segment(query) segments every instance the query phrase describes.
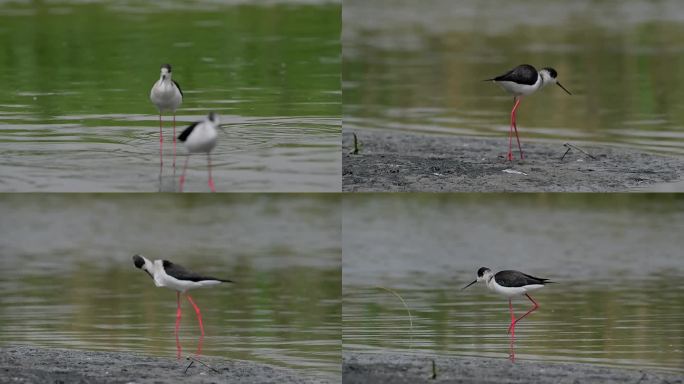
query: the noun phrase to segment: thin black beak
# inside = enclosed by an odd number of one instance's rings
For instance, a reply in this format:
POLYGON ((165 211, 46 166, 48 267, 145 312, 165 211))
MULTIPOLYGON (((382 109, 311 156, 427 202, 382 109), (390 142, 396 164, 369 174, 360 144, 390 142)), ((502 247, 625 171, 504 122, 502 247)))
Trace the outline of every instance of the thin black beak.
POLYGON ((566 89, 566 88, 561 85, 561 83, 557 82, 555 83, 560 87, 567 93, 570 95, 572 95, 572 93, 566 89))
POLYGON ((463 288, 461 289, 464 290, 470 286, 478 282, 476 281, 478 280, 476 280, 472 282, 463 288))

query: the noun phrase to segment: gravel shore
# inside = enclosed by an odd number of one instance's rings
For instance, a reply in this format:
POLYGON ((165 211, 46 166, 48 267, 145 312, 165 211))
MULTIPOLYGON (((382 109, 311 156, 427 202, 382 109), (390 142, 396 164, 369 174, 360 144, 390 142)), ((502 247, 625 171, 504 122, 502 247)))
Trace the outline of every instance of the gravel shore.
POLYGON ((440 357, 394 354, 378 354, 345 352, 343 360, 343 384, 380 383, 409 384, 432 383, 488 383, 492 384, 515 383, 540 383, 569 384, 594 383, 613 384, 633 383, 637 384, 682 384, 684 377, 675 373, 661 372, 651 370, 611 368, 587 364, 534 362, 517 360, 513 363, 507 359, 472 357, 440 357))
MULTIPOLYGON (((343 191, 369 192, 391 191, 420 192, 427 191, 487 192, 613 192, 647 190, 650 186, 658 185, 660 190, 668 190, 667 185, 678 186, 684 189, 684 184, 675 182, 682 180, 684 169, 684 158, 650 154, 623 148, 610 146, 573 148, 561 159, 568 148, 561 143, 524 142, 525 160, 507 161, 504 157, 507 150, 507 141, 503 139, 478 138, 454 136, 422 135, 377 131, 363 131, 355 132, 361 145, 358 154, 352 154, 354 143, 352 132, 343 131, 343 191)), ((520 156, 516 150, 516 160, 520 156)))
POLYGON ((201 363, 195 362, 186 370, 191 361, 184 358, 180 360, 147 356, 130 353, 90 351, 46 348, 27 346, 0 347, 0 383, 169 383, 173 382, 186 383, 330 383, 324 379, 307 377, 292 370, 246 361, 227 360, 215 358, 200 358, 201 363))

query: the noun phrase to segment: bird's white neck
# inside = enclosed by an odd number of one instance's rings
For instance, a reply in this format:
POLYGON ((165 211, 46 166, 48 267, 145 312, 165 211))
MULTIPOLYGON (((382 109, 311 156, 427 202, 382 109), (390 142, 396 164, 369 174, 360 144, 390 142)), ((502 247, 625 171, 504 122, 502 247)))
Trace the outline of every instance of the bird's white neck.
POLYGON ((485 282, 486 285, 489 290, 494 291, 495 289, 495 287, 494 274, 489 273, 484 276, 485 282))
POLYGON ((554 78, 545 70, 542 70, 538 72, 538 81, 536 82, 541 82, 541 83, 538 87, 538 88, 542 88, 548 85, 556 82, 554 78))

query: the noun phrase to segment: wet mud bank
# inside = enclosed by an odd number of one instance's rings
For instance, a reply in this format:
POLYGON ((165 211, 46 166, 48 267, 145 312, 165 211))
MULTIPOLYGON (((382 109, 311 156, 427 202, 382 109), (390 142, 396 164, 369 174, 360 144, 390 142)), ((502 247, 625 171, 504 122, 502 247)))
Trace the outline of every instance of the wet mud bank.
POLYGON ((34 347, 28 346, 0 347, 0 383, 168 383, 172 382, 195 383, 326 383, 333 382, 320 378, 307 377, 292 370, 246 361, 202 357, 194 361, 183 358, 179 360, 170 358, 151 357, 132 353, 91 351, 34 347))
POLYGON ((684 158, 656 155, 623 148, 607 146, 566 146, 562 143, 523 142, 525 159, 520 161, 518 151, 514 152, 515 160, 509 162, 505 157, 507 150, 507 140, 501 139, 427 135, 366 131, 354 132, 357 137, 356 154, 353 134, 349 131, 343 131, 343 191, 369 192, 374 191, 394 191, 417 192, 427 191, 488 192, 613 192, 648 190, 649 186, 666 184, 677 186, 684 173, 684 158))
POLYGON ((493 384, 512 383, 566 383, 570 384, 589 383, 619 384, 626 383, 652 384, 659 383, 667 383, 674 384, 683 383, 684 377, 674 373, 649 370, 613 368, 586 364, 535 362, 516 360, 514 363, 505 358, 453 357, 425 356, 394 354, 378 354, 345 352, 343 359, 343 384, 380 383, 412 384, 429 383, 489 383, 493 384))

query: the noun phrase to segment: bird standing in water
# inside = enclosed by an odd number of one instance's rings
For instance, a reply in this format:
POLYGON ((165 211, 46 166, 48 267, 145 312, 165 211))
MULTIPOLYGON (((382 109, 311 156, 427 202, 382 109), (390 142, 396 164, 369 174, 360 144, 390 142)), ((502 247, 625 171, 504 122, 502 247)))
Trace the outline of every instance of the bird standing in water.
POLYGON ((208 175, 208 184, 212 192, 215 192, 215 187, 211 172, 211 162, 210 153, 217 144, 217 128, 219 125, 219 116, 211 111, 208 116, 203 120, 192 124, 183 131, 177 139, 184 143, 186 148, 189 152, 185 161, 182 174, 179 183, 179 191, 182 192, 185 179, 186 170, 191 153, 207 153, 208 175))
POLYGON ((160 148, 160 165, 163 165, 163 145, 162 122, 162 112, 173 112, 173 135, 174 153, 173 164, 175 167, 176 145, 176 130, 175 113, 177 109, 182 103, 183 95, 182 91, 178 83, 172 79, 172 74, 171 65, 165 64, 161 66, 160 79, 154 84, 150 92, 150 99, 159 111, 160 148))
POLYGON ((197 274, 167 260, 158 260, 152 261, 140 255, 134 255, 133 260, 136 267, 144 271, 153 279, 156 286, 169 288, 177 291, 177 306, 175 332, 177 351, 177 357, 180 358, 181 350, 178 333, 180 324, 181 314, 181 310, 180 297, 181 293, 186 293, 186 297, 195 310, 201 332, 200 340, 198 345, 197 354, 201 354, 202 344, 204 336, 204 332, 201 313, 199 308, 195 303, 187 291, 191 289, 217 285, 226 282, 232 282, 231 280, 223 279, 197 274))
POLYGON ((508 270, 497 272, 495 275, 489 268, 483 267, 477 271, 477 279, 461 289, 463 290, 478 282, 484 282, 489 290, 509 298, 509 307, 511 318, 511 323, 508 329, 508 333, 514 335, 515 329, 515 325, 522 319, 539 308, 538 304, 527 292, 542 288, 546 284, 553 283, 548 279, 535 277, 515 270, 508 270), (512 307, 511 298, 515 296, 522 296, 526 296, 535 306, 522 316, 518 318, 515 318, 512 307))

